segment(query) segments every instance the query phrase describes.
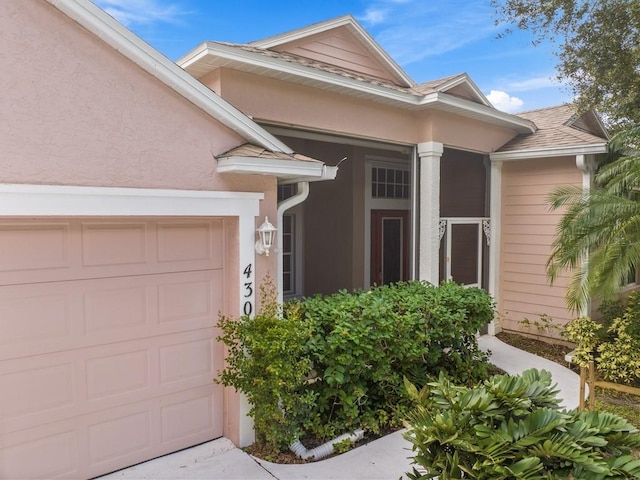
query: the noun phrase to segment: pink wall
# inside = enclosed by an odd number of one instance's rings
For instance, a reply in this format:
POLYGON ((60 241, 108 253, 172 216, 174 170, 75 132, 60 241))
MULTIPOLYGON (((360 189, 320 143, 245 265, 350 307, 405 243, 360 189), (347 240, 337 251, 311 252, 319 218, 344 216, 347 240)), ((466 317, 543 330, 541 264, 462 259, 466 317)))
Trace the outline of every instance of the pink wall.
POLYGON ((214 156, 244 142, 238 135, 210 117, 43 1, 5 0, 0 3, 0 37, 4 67, 0 74, 3 90, 11 93, 0 97, 0 109, 4 123, 0 136, 3 154, 0 158, 0 182, 11 183, 61 184, 221 190, 241 190, 262 191, 267 184, 259 178, 216 176, 214 156))
MULTIPOLYGON (((526 329, 519 322, 525 318, 532 322, 539 321, 541 314, 547 314, 560 326, 575 317, 567 308, 564 297, 568 280, 568 274, 561 275, 551 287, 546 276, 546 263, 551 252, 556 227, 562 216, 561 211, 550 213, 547 201, 548 194, 558 186, 572 184, 582 185, 582 174, 576 167, 574 157, 566 157, 524 161, 505 162, 503 166, 502 195, 503 203, 499 303, 498 308, 502 327, 509 330, 518 330, 538 334, 537 329, 526 329)), ((557 336, 557 332, 540 332, 547 336, 557 336)))
MULTIPOLYGON (((272 122, 367 138, 410 144, 429 141, 436 141, 455 148, 488 153, 496 150, 514 136, 516 132, 505 128, 484 124, 478 121, 435 110, 416 112, 389 106, 369 100, 365 100, 250 74, 225 69, 221 71, 221 83, 219 87, 224 98, 255 119, 262 122, 272 122)), ((204 77, 203 82, 213 88, 218 86, 217 77, 204 77)))

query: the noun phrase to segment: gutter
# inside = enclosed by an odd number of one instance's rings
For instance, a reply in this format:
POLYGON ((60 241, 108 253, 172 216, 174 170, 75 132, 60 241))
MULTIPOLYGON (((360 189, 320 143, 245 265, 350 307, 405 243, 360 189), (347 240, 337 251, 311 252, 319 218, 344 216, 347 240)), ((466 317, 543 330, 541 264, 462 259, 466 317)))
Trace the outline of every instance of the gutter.
POLYGON ((282 228, 283 220, 283 216, 286 211, 300 204, 306 200, 309 194, 309 181, 297 182, 297 193, 291 197, 279 203, 277 209, 277 225, 280 227, 277 231, 277 241, 279 247, 277 251, 277 269, 278 273, 277 278, 277 297, 278 304, 282 305, 283 301, 283 279, 282 275, 283 263, 283 248, 282 250, 283 234, 282 228))

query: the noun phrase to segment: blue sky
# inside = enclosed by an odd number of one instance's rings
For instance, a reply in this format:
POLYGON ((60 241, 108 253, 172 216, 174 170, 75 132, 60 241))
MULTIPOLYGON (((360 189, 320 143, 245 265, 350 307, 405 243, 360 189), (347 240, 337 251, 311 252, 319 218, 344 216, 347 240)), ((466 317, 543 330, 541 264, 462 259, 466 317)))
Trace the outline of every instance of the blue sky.
POLYGON ((205 40, 245 43, 288 31, 346 14, 352 14, 372 36, 401 66, 418 83, 466 71, 497 108, 511 113, 550 106, 570 101, 570 90, 554 80, 556 59, 549 44, 534 46, 527 32, 517 32, 504 38, 496 38, 503 28, 494 26, 494 12, 488 0, 199 0, 93 0, 101 7, 169 58, 176 60, 205 40))

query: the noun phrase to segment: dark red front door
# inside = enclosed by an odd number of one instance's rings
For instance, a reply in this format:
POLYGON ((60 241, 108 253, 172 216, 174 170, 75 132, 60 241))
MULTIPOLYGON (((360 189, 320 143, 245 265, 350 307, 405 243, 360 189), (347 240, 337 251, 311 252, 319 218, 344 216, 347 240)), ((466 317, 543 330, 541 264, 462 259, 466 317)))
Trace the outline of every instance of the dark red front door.
POLYGON ((371 250, 372 254, 371 263, 371 284, 383 285, 400 281, 405 281, 409 279, 409 212, 405 210, 371 210, 371 250))

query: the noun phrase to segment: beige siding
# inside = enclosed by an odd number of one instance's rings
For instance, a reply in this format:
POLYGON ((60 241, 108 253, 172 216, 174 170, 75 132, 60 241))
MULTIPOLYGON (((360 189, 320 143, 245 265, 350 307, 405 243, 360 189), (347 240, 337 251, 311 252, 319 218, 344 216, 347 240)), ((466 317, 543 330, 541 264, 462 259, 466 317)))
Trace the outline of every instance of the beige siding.
POLYGON ((558 158, 507 163, 503 165, 501 253, 499 303, 498 307, 502 328, 509 330, 518 330, 538 334, 557 336, 557 332, 538 332, 535 327, 527 329, 520 323, 524 318, 535 323, 543 314, 550 315, 556 324, 563 325, 574 316, 566 309, 565 298, 568 275, 562 275, 551 287, 546 275, 546 263, 551 252, 557 224, 562 217, 561 212, 551 212, 547 200, 549 193, 560 185, 581 184, 583 174, 576 168, 574 157, 558 158))
POLYGON ((275 49, 307 58, 379 78, 396 83, 395 80, 386 67, 382 65, 346 27, 343 27, 324 32, 289 43, 275 49))

